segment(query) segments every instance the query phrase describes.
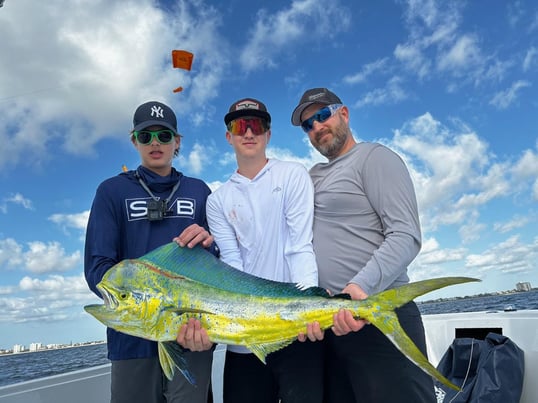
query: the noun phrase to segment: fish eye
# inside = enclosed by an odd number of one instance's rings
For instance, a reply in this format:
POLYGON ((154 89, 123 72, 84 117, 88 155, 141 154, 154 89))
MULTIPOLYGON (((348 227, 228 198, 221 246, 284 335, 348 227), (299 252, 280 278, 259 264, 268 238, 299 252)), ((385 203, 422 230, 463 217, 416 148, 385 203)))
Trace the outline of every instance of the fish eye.
POLYGON ((122 300, 127 298, 127 293, 121 293, 120 295, 120 299, 122 299, 122 300))

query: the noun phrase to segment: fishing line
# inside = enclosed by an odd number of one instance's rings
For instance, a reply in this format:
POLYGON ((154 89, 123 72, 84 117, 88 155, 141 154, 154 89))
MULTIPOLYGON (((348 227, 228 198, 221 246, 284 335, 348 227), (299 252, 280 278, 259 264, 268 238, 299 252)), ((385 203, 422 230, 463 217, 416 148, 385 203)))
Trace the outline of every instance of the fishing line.
POLYGON ((467 371, 461 387, 460 388, 460 389, 456 394, 448 403, 452 403, 457 396, 462 392, 469 375, 470 370, 472 363, 473 351, 474 343, 474 339, 471 339, 471 345, 470 356, 467 371))

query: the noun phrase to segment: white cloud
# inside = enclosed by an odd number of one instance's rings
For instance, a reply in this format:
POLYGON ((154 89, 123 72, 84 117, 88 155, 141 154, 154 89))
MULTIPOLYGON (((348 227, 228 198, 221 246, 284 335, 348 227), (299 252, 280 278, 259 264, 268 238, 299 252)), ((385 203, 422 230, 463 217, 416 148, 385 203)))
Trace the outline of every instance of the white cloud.
POLYGON ((512 231, 515 229, 522 228, 530 222, 530 218, 522 216, 516 215, 510 221, 504 222, 498 222, 494 223, 493 228, 496 231, 500 233, 504 233, 512 231))
POLYGON ((523 63, 522 68, 524 72, 525 72, 531 69, 536 63, 536 58, 538 55, 538 49, 537 49, 533 46, 532 46, 527 50, 523 63))
POLYGON ((189 172, 191 172, 195 175, 199 175, 203 170, 205 168, 211 165, 213 159, 217 152, 214 146, 208 145, 202 145, 199 143, 195 143, 188 155, 186 157, 180 154, 179 159, 179 165, 183 167, 188 167, 189 172))
POLYGON ((511 85, 511 87, 503 91, 500 91, 496 93, 489 103, 499 109, 506 109, 517 100, 518 94, 521 89, 532 86, 530 82, 523 80, 518 80, 511 85))
POLYGON ((241 51, 240 60, 243 70, 250 71, 269 68, 279 64, 278 58, 285 49, 289 49, 300 39, 304 45, 306 39, 325 38, 331 38, 341 31, 345 31, 351 23, 351 18, 345 7, 338 1, 321 3, 315 0, 297 0, 292 2, 290 8, 278 12, 272 15, 268 14, 264 9, 259 10, 257 20, 248 24, 254 26, 247 35, 249 39, 241 51))
POLYGON ((371 63, 364 65, 360 71, 352 75, 348 75, 343 78, 343 82, 349 84, 354 84, 361 83, 365 81, 372 75, 380 71, 383 72, 388 62, 388 58, 382 58, 371 63))
POLYGON ((124 134, 130 129, 132 112, 137 105, 149 99, 157 99, 169 103, 189 116, 190 111, 212 113, 206 109, 207 100, 214 98, 218 93, 217 89, 228 63, 218 51, 228 46, 216 32, 221 23, 221 16, 213 8, 202 2, 178 2, 174 13, 167 15, 150 0, 129 0, 118 2, 81 0, 75 8, 68 0, 35 3, 27 0, 18 0, 0 13, 0 26, 9 25, 10 29, 2 31, 0 53, 11 55, 0 64, 0 85, 3 95, 0 102, 9 102, 9 108, 3 108, 3 116, 6 122, 17 122, 10 128, 0 124, 0 167, 21 163, 39 165, 51 155, 46 148, 53 146, 75 154, 92 152, 94 144, 104 137, 124 134), (179 46, 195 52, 195 69, 189 72, 171 68, 171 50, 179 46), (191 89, 178 98, 172 98, 172 89, 180 85, 191 89), (161 98, 154 94, 169 94, 161 98))
POLYGON ((356 101, 353 106, 356 108, 360 108, 369 105, 373 105, 394 104, 402 101, 408 98, 409 96, 401 85, 402 79, 398 77, 392 77, 387 83, 384 88, 378 88, 369 92, 356 101))
POLYGON ((90 210, 85 211, 80 213, 74 214, 55 214, 51 215, 48 219, 56 224, 60 225, 63 227, 73 228, 85 231, 89 217, 90 210))
POLYGON ((477 269, 483 272, 490 271, 497 271, 503 273, 511 273, 515 272, 530 273, 535 269, 535 265, 538 258, 538 239, 535 239, 533 243, 529 244, 524 244, 520 242, 519 236, 515 235, 479 254, 471 254, 466 257, 465 267, 469 269, 477 269))
POLYGON ((51 242, 45 243, 37 241, 29 242, 27 251, 23 251, 23 247, 14 240, 9 238, 0 241, 0 268, 5 265, 5 269, 16 269, 20 271, 26 271, 40 274, 50 272, 61 272, 70 270, 77 266, 81 261, 81 256, 79 250, 68 256, 58 242, 51 242))
POLYGON ((0 297, 0 322, 15 323, 38 321, 56 321, 77 318, 80 314, 81 305, 99 303, 99 298, 89 291, 83 276, 81 273, 77 276, 65 277, 54 274, 45 279, 37 279, 26 276, 21 279, 17 287, 11 287, 10 293, 0 297))
POLYGON ((21 193, 16 193, 4 198, 0 204, 0 212, 7 213, 8 209, 8 204, 12 204, 19 205, 28 210, 34 210, 32 200, 25 198, 21 193))
POLYGON ((477 42, 478 42, 476 37, 472 35, 463 35, 454 42, 446 52, 439 53, 438 57, 437 68, 442 72, 449 71, 453 73, 462 70, 467 70, 471 67, 477 65, 482 59, 481 53, 477 42))

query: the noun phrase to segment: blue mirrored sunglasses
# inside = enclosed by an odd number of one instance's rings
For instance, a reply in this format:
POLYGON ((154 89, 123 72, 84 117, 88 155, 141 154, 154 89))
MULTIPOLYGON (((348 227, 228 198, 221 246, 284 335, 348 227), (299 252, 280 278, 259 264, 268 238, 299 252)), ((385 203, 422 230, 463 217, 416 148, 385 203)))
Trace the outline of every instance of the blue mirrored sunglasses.
POLYGON ((309 118, 303 121, 301 124, 302 129, 308 134, 313 128, 313 124, 315 120, 320 123, 326 122, 325 121, 335 114, 337 110, 338 110, 344 105, 340 104, 334 104, 326 106, 320 109, 316 112, 309 118))

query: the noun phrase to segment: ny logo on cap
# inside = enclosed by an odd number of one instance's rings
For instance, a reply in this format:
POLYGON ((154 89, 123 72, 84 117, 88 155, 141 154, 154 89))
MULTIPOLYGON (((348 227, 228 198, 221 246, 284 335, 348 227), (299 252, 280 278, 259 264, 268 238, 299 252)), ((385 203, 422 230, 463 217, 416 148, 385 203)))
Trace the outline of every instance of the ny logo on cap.
POLYGON ((160 118, 164 118, 164 113, 163 115, 164 110, 161 106, 155 105, 151 107, 151 116, 154 117, 160 118))

